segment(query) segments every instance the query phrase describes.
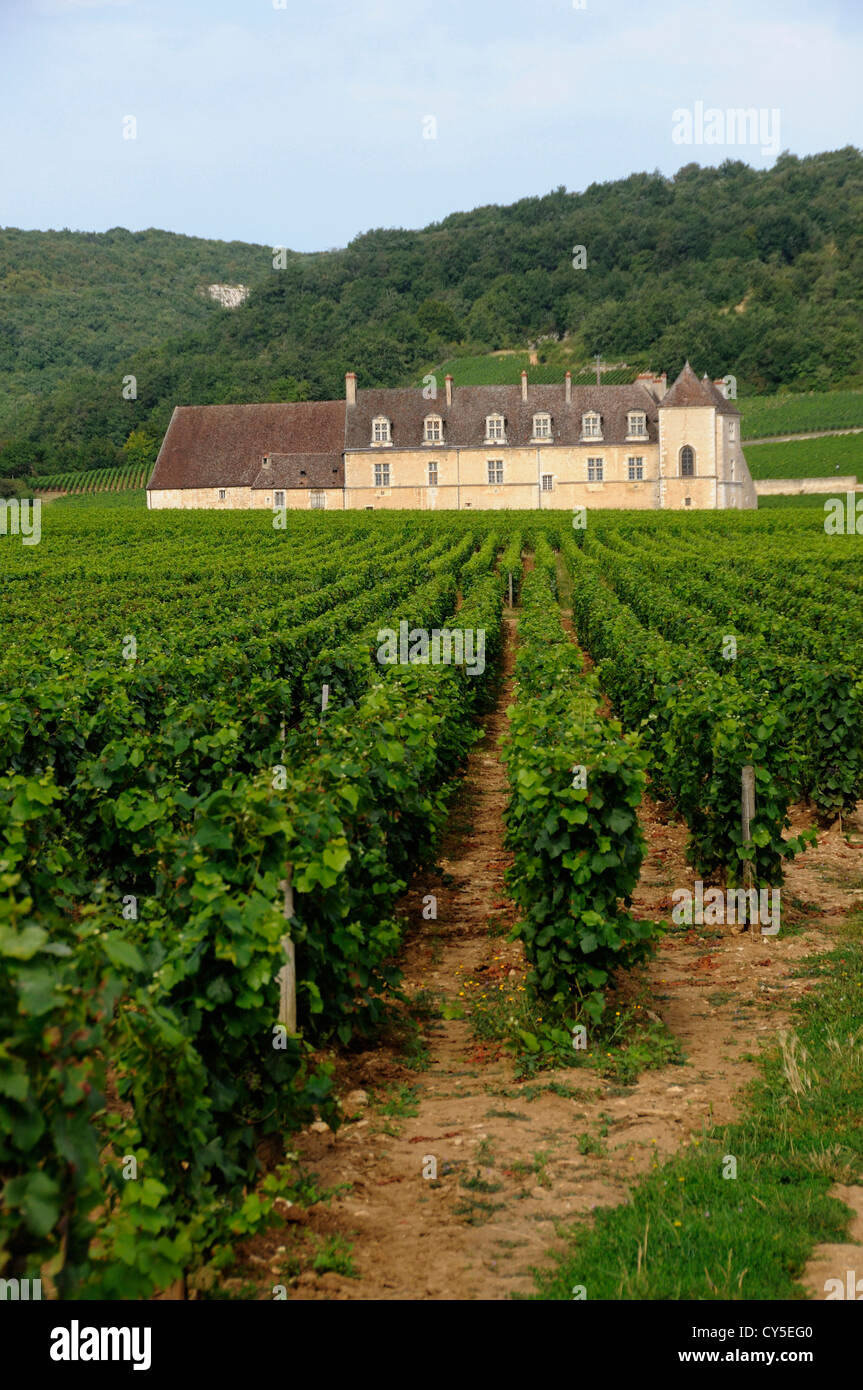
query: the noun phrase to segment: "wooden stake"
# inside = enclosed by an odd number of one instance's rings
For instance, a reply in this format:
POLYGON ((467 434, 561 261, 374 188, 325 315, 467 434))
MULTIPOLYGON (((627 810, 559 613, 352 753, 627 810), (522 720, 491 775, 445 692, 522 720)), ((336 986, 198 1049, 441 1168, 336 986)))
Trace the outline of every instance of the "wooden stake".
POLYGON ((329 685, 325 684, 322 689, 321 713, 327 708, 329 696, 329 685))
MULTIPOLYGON (((741 790, 741 819, 743 845, 746 849, 751 844, 751 824, 755 814, 755 781, 753 765, 746 764, 742 767, 741 790)), ((753 867, 750 861, 745 861, 744 866, 744 889, 748 892, 752 885, 753 867)))
POLYGON ((513 608, 513 578, 511 570, 508 574, 509 598, 509 607, 513 608))
MULTIPOLYGON (((280 999, 279 1022, 284 1025, 289 1033, 293 1034, 297 1033, 296 1018, 296 982, 295 947, 290 935, 286 934, 281 939, 287 963, 279 970, 280 999)), ((292 918, 294 909, 292 881, 292 868, 289 864, 282 886, 284 894, 283 905, 283 918, 287 923, 292 918)))

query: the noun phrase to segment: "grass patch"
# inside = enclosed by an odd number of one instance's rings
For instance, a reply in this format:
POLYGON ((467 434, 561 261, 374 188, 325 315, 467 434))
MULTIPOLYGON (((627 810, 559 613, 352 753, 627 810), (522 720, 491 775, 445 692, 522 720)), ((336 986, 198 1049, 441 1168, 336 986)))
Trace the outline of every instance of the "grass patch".
POLYGON ((316 1251, 310 1267, 318 1274, 334 1272, 346 1277, 357 1278, 358 1274, 353 1261, 353 1245, 338 1234, 321 1239, 314 1237, 316 1251))
POLYGON ((760 1058, 761 1076, 748 1088, 742 1120, 724 1129, 710 1129, 686 1151, 653 1171, 634 1188, 627 1205, 602 1211, 573 1230, 570 1247, 552 1272, 536 1274, 540 1299, 571 1299, 573 1284, 585 1285, 589 1299, 638 1300, 802 1300, 806 1295, 798 1280, 816 1243, 842 1241, 851 1219, 849 1211, 828 1193, 832 1182, 858 1183, 863 1177, 863 916, 848 921, 834 950, 806 967, 806 974, 820 976, 820 988, 795 1004, 795 1029, 760 1058))
POLYGON ((492 1181, 483 1178, 479 1169, 473 1176, 460 1179, 460 1186, 465 1189, 486 1194, 494 1193, 502 1189, 503 1184, 496 1181, 492 1181))
POLYGON ((599 1025, 588 1024, 587 1048, 574 1048, 574 1036, 569 1025, 549 1017, 547 1008, 509 978, 506 965, 485 971, 480 981, 467 977, 463 983, 472 1031, 478 1042, 502 1042, 515 1057, 517 1081, 549 1069, 588 1067, 621 1084, 631 1084, 645 1068, 682 1064, 684 1059, 679 1042, 662 1023, 647 1017, 647 995, 613 1012, 610 1008, 599 1025))
POLYGON ((453 1207, 453 1211, 455 1215, 462 1217, 467 1225, 474 1226, 484 1225, 491 1221, 496 1212, 504 1209, 504 1203, 495 1203, 483 1200, 479 1198, 468 1197, 463 1199, 453 1207))
POLYGON ((404 1083, 400 1083, 386 1088, 377 1103, 378 1108, 383 1115, 402 1118, 415 1117, 418 1113, 418 1105, 419 1091, 417 1087, 404 1083))

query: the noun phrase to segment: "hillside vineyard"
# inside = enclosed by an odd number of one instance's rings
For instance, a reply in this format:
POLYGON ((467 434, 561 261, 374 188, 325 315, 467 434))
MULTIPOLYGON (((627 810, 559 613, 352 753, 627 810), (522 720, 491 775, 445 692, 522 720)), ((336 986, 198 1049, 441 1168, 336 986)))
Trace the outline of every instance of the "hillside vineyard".
POLYGON ((698 377, 688 362, 667 391, 665 377, 643 372, 632 385, 573 387, 569 371, 562 385, 530 386, 526 370, 519 386, 455 386, 449 374, 440 398, 433 377, 424 389, 358 389, 356 373, 347 372, 345 401, 176 408, 147 487, 148 508, 387 510, 571 509, 575 507, 649 509, 753 509, 758 501, 741 445, 740 414, 721 382, 698 377))

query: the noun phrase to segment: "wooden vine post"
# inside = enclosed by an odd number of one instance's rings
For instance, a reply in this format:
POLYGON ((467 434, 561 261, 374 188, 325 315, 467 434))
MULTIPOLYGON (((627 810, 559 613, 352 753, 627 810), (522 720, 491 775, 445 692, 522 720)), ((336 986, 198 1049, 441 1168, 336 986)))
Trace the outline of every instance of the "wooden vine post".
POLYGON ((513 608, 513 576, 511 571, 508 572, 508 578, 509 607, 513 608))
MULTIPOLYGON (((747 848, 751 843, 751 824, 755 816, 755 778, 753 765, 747 764, 742 767, 741 790, 741 815, 743 847, 747 848)), ((753 867, 751 861, 744 861, 744 888, 747 892, 752 887, 753 873, 753 867)), ((748 897, 747 899, 747 916, 748 914, 748 897)))
MULTIPOLYGON (((278 978, 280 990, 279 1023, 283 1024, 290 1034, 296 1034, 296 982, 295 945, 289 933, 280 938, 285 954, 286 962, 279 972, 278 978)), ((283 891, 283 918, 288 923, 292 917, 294 909, 292 878, 292 868, 289 864, 286 873, 286 877, 282 885, 283 891)))

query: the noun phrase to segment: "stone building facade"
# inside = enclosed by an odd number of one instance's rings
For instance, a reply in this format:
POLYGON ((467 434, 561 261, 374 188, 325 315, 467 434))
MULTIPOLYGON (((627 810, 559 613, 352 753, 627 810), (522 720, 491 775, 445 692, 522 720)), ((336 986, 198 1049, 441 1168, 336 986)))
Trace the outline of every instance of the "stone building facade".
POLYGON ((569 372, 560 386, 530 385, 525 371, 520 386, 455 387, 448 375, 444 391, 433 398, 420 389, 358 389, 355 373, 347 373, 345 401, 176 408, 148 485, 148 507, 472 510, 486 509, 599 508, 677 509, 754 508, 758 502, 740 442, 740 414, 720 383, 698 377, 688 363, 669 390, 664 378, 645 373, 629 386, 572 386, 569 372))

